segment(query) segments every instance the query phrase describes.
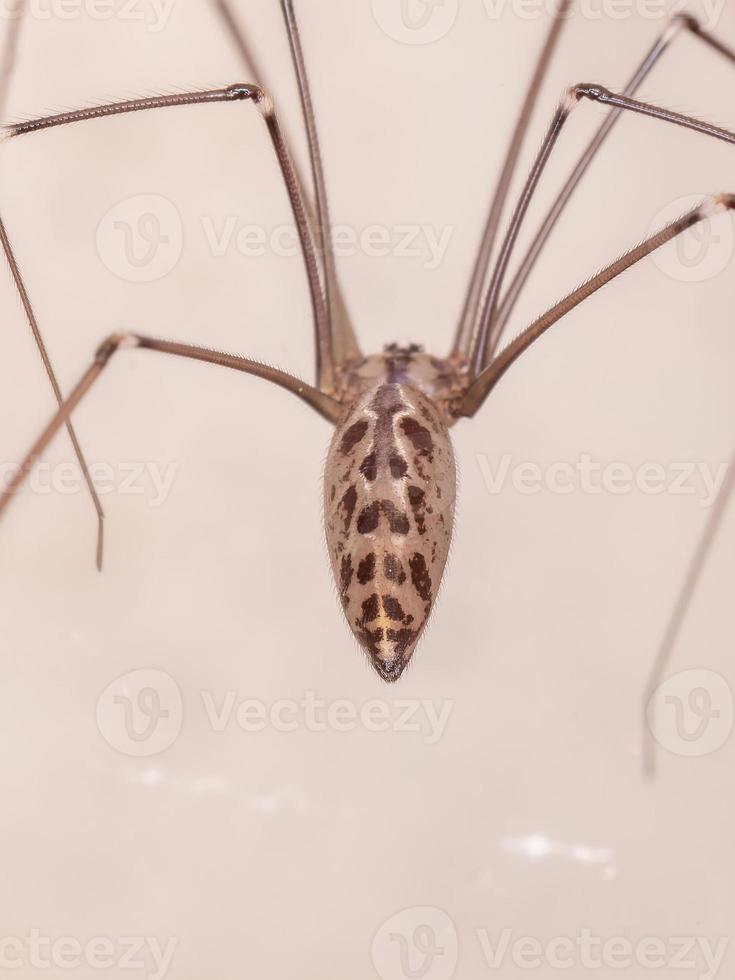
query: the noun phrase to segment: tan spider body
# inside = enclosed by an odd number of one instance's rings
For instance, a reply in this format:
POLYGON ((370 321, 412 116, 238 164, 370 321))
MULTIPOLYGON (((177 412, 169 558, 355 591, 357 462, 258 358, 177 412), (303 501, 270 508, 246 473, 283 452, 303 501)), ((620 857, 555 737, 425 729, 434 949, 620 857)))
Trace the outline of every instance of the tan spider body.
POLYGON ((325 519, 327 543, 338 592, 351 629, 381 677, 390 682, 397 680, 410 660, 417 641, 428 620, 446 563, 451 539, 456 493, 456 471, 448 429, 454 420, 449 411, 449 402, 458 390, 458 378, 449 363, 425 355, 418 347, 400 348, 391 345, 383 354, 369 357, 348 374, 349 410, 334 432, 325 468, 325 519))

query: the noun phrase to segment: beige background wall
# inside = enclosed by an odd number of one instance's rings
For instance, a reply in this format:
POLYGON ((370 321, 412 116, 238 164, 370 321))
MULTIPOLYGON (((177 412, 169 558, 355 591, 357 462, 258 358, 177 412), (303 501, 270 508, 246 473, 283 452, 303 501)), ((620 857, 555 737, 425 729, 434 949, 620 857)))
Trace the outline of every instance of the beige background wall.
MULTIPOLYGON (((93 571, 94 521, 82 493, 23 493, 0 529, 1 634, 0 707, 0 937, 94 938, 178 940, 169 978, 403 978, 400 935, 411 949, 410 971, 437 980, 451 976, 458 936, 458 978, 487 976, 480 935, 575 939, 585 927, 601 939, 686 936, 714 942, 731 928, 733 899, 732 770, 732 518, 728 516, 669 671, 707 670, 672 682, 680 704, 702 687, 721 714, 694 743, 677 738, 673 703, 662 717, 667 745, 707 753, 691 758, 663 751, 657 783, 641 780, 641 697, 676 591, 709 512, 698 484, 694 494, 518 492, 510 481, 493 494, 483 478, 507 456, 542 469, 588 456, 599 463, 721 466, 734 446, 733 223, 725 216, 710 230, 716 239, 642 265, 570 316, 509 375, 479 417, 454 429, 462 485, 453 556, 431 629, 400 687, 385 689, 367 666, 340 618, 322 543, 320 481, 329 428, 285 393, 243 376, 140 352, 122 354, 77 417, 89 458, 116 471, 125 463, 175 477, 160 507, 153 492, 108 494, 108 554, 104 576, 93 571), (206 708, 227 706, 228 693, 286 713, 257 732, 231 722, 216 732, 206 708), (135 710, 131 732, 143 735, 157 696, 168 713, 149 740, 126 738, 124 704, 135 710), (390 730, 374 731, 348 713, 377 698, 390 730), (290 710, 308 694, 334 711, 326 724, 290 710), (401 731, 405 701, 425 731, 401 731), (426 711, 448 712, 441 732, 426 711)), ((2 147, 2 207, 65 390, 73 384, 103 336, 127 328, 246 353, 310 378, 312 351, 307 293, 299 260, 271 248, 247 258, 232 244, 217 256, 206 235, 233 222, 273 232, 290 217, 260 118, 247 108, 223 106, 138 115, 30 137, 2 147), (132 282, 116 221, 135 222, 152 194, 173 269, 151 282, 132 282)), ((442 261, 359 249, 339 262, 345 290, 365 348, 404 338, 447 349, 495 174, 547 19, 511 3, 494 19, 480 0, 463 0, 453 28, 432 44, 402 44, 381 27, 398 5, 308 0, 298 4, 320 122, 335 222, 361 233, 372 224, 394 236, 407 224, 452 237, 442 261)), ((230 83, 243 77, 235 51, 205 0, 178 0, 161 25, 84 7, 37 7, 24 32, 8 111, 13 119, 118 98, 230 83)), ((734 189, 733 149, 644 120, 625 120, 575 199, 513 320, 514 331, 645 233, 680 198, 734 189)), ((585 80, 620 87, 664 24, 653 4, 588 5, 568 29, 535 120, 522 175, 564 85, 585 80)), ((52 410, 51 398, 9 278, 1 276, 0 460, 16 461, 52 410)), ((734 127, 735 71, 687 37, 681 39, 642 90, 647 98, 734 127)), ((305 151, 278 5, 242 0, 236 6, 255 40, 301 159, 305 151)), ((570 124, 532 214, 536 217, 603 114, 585 105, 570 124)), ((719 36, 735 46, 735 14, 730 6, 716 17, 719 36)), ((58 482, 69 448, 61 438, 47 454, 58 482)), ((524 976, 509 954, 498 976, 524 976)), ((128 976, 117 952, 105 976, 128 976)), ((99 976, 87 957, 71 975, 99 976)), ((16 976, 37 975, 26 951, 16 976)), ((652 972, 633 962, 622 975, 641 978, 652 972)), ((568 977, 589 974, 577 954, 568 977)), ((546 957, 536 976, 558 975, 546 957)), ((155 17, 147 0, 130 11, 155 17)), ((621 975, 608 963, 595 976, 621 975)))

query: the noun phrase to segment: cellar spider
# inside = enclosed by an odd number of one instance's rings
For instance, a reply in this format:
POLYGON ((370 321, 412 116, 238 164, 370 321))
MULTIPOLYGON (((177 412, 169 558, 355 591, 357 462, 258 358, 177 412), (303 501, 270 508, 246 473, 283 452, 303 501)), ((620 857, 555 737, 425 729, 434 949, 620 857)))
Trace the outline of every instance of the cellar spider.
MULTIPOLYGON (((201 91, 128 100, 25 121, 7 127, 8 138, 131 112, 217 103, 246 103, 261 114, 287 191, 299 239, 309 290, 315 340, 316 365, 314 385, 249 358, 134 333, 114 333, 100 345, 89 368, 66 397, 60 390, 6 227, 0 219, 0 240, 59 407, 0 498, 0 515, 59 429, 67 428, 98 516, 97 565, 102 566, 104 515, 71 420, 75 410, 119 351, 140 348, 223 366, 267 380, 293 393, 334 427, 324 479, 326 539, 337 589, 351 629, 381 678, 394 683, 404 671, 430 616, 449 552, 456 491, 455 467, 448 429, 477 413, 500 380, 534 342, 573 309, 645 257, 718 212, 735 209, 735 195, 725 193, 711 197, 622 256, 545 312, 504 348, 500 345, 505 325, 549 237, 573 193, 622 114, 630 113, 728 143, 735 143, 733 132, 634 98, 639 87, 680 34, 689 34, 713 52, 735 63, 735 52, 686 14, 672 17, 621 92, 590 83, 571 85, 558 105, 502 238, 501 219, 535 105, 560 38, 572 0, 559 0, 525 95, 498 180, 452 346, 445 357, 431 356, 418 346, 388 345, 381 353, 365 355, 360 348, 341 293, 331 237, 329 208, 314 110, 293 0, 281 0, 308 142, 313 201, 306 195, 307 180, 296 168, 262 74, 228 0, 214 2, 254 81, 201 91), (611 110, 571 172, 508 284, 508 269, 532 199, 570 115, 585 102, 597 102, 611 110)), ((706 535, 681 594, 649 685, 649 694, 665 665, 735 475, 726 481, 706 535)), ((6 42, 0 101, 2 106, 21 22, 15 19, 6 42)))

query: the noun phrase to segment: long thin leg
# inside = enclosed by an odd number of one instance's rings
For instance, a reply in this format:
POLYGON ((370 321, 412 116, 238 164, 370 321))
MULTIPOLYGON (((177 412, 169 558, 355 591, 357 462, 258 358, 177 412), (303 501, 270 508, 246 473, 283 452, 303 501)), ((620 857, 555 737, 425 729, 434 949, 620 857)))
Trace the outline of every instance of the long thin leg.
MULTIPOLYGON (((519 296, 547 241, 575 190, 622 113, 621 109, 610 112, 579 160, 573 171, 548 213, 539 231, 530 246, 502 299, 490 332, 489 351, 494 354, 499 344, 503 330, 519 296)), ((680 32, 685 30, 701 40, 713 50, 735 64, 735 52, 706 31, 695 18, 689 15, 677 14, 644 58, 622 93, 632 97, 680 32)))
POLYGON ((536 102, 558 43, 572 0, 560 0, 551 26, 541 51, 518 118, 495 191, 470 282, 452 352, 455 358, 465 360, 469 353, 469 347, 479 315, 481 298, 503 210, 536 102))
MULTIPOLYGON (((507 346, 483 372, 456 406, 456 415, 473 417, 505 373, 537 339, 578 305, 635 264, 684 232, 721 211, 735 210, 735 195, 722 195, 711 198, 640 245, 609 266, 544 314, 507 346)), ((702 537, 691 562, 667 625, 661 645, 647 682, 643 702, 643 759, 644 773, 649 779, 655 775, 656 749, 647 721, 646 712, 647 706, 668 665, 683 624, 735 487, 735 457, 731 462, 702 537)))
POLYGON ((287 29, 300 95, 303 116, 307 135, 316 203, 317 229, 317 238, 324 265, 325 299, 330 318, 332 358, 336 366, 361 356, 350 321, 343 305, 337 301, 337 273, 332 238, 330 212, 316 119, 305 60, 293 0, 280 0, 287 29))
POLYGON ((638 246, 610 265, 549 310, 532 324, 504 349, 479 376, 455 405, 455 415, 470 417, 474 416, 495 386, 507 371, 534 342, 563 317, 604 286, 641 260, 690 228, 706 220, 721 211, 735 210, 735 195, 720 195, 709 199, 638 246))
MULTIPOLYGON (((59 406, 63 405, 63 396, 50 360, 42 334, 4 224, 0 217, 0 243, 4 252, 18 293, 54 394, 59 406)), ((104 547, 104 512, 89 472, 87 463, 71 421, 67 420, 66 427, 77 459, 97 515, 98 526, 96 556, 97 569, 102 570, 104 547)))
POLYGON ((322 291, 318 261, 305 204, 282 131, 271 100, 265 91, 255 84, 236 84, 225 88, 115 102, 31 120, 5 127, 9 138, 73 123, 151 109, 210 103, 249 101, 257 107, 263 116, 278 160, 293 212, 301 244, 308 280, 315 326, 316 340, 317 385, 325 392, 334 392, 334 375, 330 346, 329 319, 322 291))
POLYGON ((658 653, 647 682, 643 700, 643 772, 648 779, 653 779, 656 772, 656 746, 647 718, 648 703, 662 680, 670 661, 685 618, 689 610, 711 551, 722 523, 735 487, 735 455, 731 461, 706 525, 704 532, 690 563, 682 586, 672 610, 658 653))
POLYGON ((523 221, 534 193, 554 147, 565 124, 574 108, 584 99, 632 112, 680 126, 735 145, 735 133, 682 114, 613 93, 602 86, 593 84, 581 84, 570 88, 557 110, 518 202, 505 237, 484 303, 482 317, 473 342, 471 361, 471 372, 473 377, 477 377, 490 361, 489 350, 490 331, 494 320, 505 274, 523 221))
MULTIPOLYGON (((0 217, 0 242, 36 344, 55 397, 60 407, 63 403, 63 397, 32 304, 4 223, 0 217)), ((0 70, 0 118, 4 117, 10 83, 15 64, 18 42, 26 10, 26 0, 17 0, 11 12, 11 20, 6 35, 0 70)), ((88 465, 70 419, 66 424, 68 434, 96 512, 97 520, 96 565, 101 572, 104 556, 104 511, 90 475, 88 465)))
POLYGON ((98 349, 93 362, 36 442, 0 497, 0 517, 17 492, 35 463, 59 430, 68 420, 105 368, 114 354, 122 349, 142 348, 223 366, 265 379, 286 389, 299 397, 318 413, 332 423, 336 423, 341 416, 343 409, 339 402, 323 392, 282 371, 246 358, 181 343, 165 341, 136 334, 115 334, 108 338, 98 349))
MULTIPOLYGON (((319 243, 319 249, 323 259, 325 299, 330 316, 333 361, 336 367, 348 360, 360 357, 360 353, 336 272, 331 236, 327 236, 326 245, 323 241, 322 227, 330 228, 328 208, 321 220, 304 193, 307 211, 313 234, 319 243)), ((312 162, 312 172, 318 208, 321 193, 321 202, 327 202, 327 197, 316 128, 305 65, 295 16, 284 9, 298 83, 305 86, 301 95, 302 106, 312 162)), ((215 0, 215 4, 225 26, 240 54, 245 70, 263 88, 270 90, 268 79, 253 46, 249 42, 234 13, 230 0, 215 0)), ((303 192, 307 186, 296 161, 292 156, 294 169, 303 192)))

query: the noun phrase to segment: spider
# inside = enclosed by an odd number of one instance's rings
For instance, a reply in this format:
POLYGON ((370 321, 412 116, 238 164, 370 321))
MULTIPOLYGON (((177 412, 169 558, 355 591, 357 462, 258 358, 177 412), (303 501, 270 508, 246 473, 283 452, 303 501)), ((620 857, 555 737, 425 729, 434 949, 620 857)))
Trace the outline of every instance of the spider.
MULTIPOLYGON (((97 564, 102 568, 103 513, 72 423, 72 414, 118 352, 135 347, 215 364, 253 375, 292 392, 334 427, 324 478, 326 541, 337 589, 350 628, 382 680, 393 683, 401 677, 429 620, 448 557, 455 509, 456 475, 449 430, 462 419, 474 417, 503 376, 533 343, 572 309, 645 257, 719 211, 735 209, 735 195, 723 194, 710 198, 615 261, 548 310, 504 348, 499 347, 504 327, 548 238, 572 194, 622 113, 631 112, 735 145, 735 133, 634 98, 637 89, 678 35, 686 32, 735 64, 735 53, 688 15, 674 15, 620 94, 596 83, 570 86, 556 109, 503 237, 499 237, 501 218, 533 111, 573 0, 558 1, 523 102, 495 191, 452 347, 447 356, 434 356, 417 345, 389 344, 381 353, 362 353, 341 294, 331 237, 330 215, 316 121, 293 0, 281 0, 309 147, 313 203, 305 194, 306 181, 295 167, 272 100, 260 83, 238 83, 222 88, 114 102, 8 125, 8 137, 14 138, 52 128, 131 112, 215 103, 246 103, 261 113, 280 168, 298 232, 310 294, 316 350, 315 384, 247 358, 134 333, 116 333, 101 343, 90 366, 66 399, 61 393, 4 224, 0 220, 0 241, 60 407, 0 498, 0 515, 42 452, 64 425, 69 432, 99 518, 97 564), (508 269, 532 198, 571 112, 585 101, 598 102, 611 110, 568 178, 508 285, 508 269)), ((228 0, 214 1, 254 78, 262 78, 228 0)), ((6 52, 12 53, 19 22, 15 22, 6 52)))

